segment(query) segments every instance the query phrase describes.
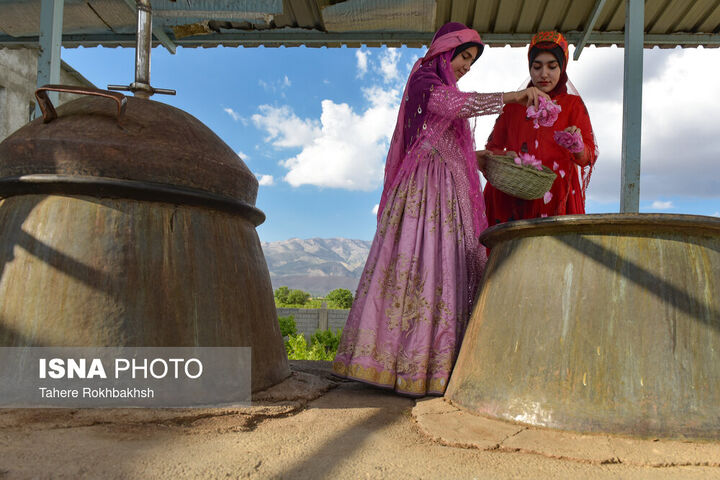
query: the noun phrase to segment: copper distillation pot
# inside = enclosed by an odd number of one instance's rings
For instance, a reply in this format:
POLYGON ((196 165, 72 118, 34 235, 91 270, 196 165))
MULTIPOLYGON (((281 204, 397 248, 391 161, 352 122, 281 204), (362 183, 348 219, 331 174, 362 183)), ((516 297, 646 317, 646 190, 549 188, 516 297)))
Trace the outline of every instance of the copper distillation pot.
POLYGON ((255 228, 266 219, 255 203, 258 187, 257 179, 232 149, 200 121, 182 110, 148 99, 154 93, 175 93, 151 87, 149 82, 152 14, 149 0, 138 0, 138 27, 135 82, 126 87, 108 86, 134 92, 135 98, 107 90, 51 85, 38 89, 36 95, 43 115, 0 142, 0 283, 0 346, 136 346, 140 347, 235 346, 252 347, 252 391, 258 391, 281 381, 290 374, 277 318, 268 270, 255 228), (83 96, 54 109, 47 91, 74 92, 83 96))

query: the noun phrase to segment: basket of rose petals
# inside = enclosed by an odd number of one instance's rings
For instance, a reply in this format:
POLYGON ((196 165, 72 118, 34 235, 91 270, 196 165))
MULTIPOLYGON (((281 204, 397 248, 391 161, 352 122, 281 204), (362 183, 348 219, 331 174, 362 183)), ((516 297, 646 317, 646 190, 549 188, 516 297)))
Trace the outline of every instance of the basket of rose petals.
POLYGON ((488 154, 485 169, 485 176, 491 185, 509 195, 526 200, 531 200, 543 197, 550 189, 557 175, 551 170, 542 164, 540 160, 527 153, 516 154, 515 152, 509 151, 504 154, 488 154))

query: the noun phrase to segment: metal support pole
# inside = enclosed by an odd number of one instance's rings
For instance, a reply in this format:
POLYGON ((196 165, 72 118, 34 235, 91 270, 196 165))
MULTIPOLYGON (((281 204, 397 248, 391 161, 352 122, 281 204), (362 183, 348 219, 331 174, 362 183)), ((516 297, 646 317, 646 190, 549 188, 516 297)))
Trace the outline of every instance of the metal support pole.
MULTIPOLYGON (((63 0, 42 0, 41 5, 39 42, 40 54, 38 60, 37 85, 39 87, 49 84, 60 84, 61 46, 63 19, 63 0)), ((50 92, 50 100, 57 105, 58 97, 58 92, 50 92)), ((36 118, 41 115, 39 108, 36 104, 35 115, 36 118)))
POLYGON ((154 94, 164 94, 175 95, 175 90, 153 88, 150 84, 150 60, 152 45, 152 12, 150 0, 136 0, 137 24, 136 50, 135 65, 135 81, 128 86, 118 85, 108 85, 108 90, 132 91, 136 97, 147 99, 154 94))
POLYGON ((133 85, 135 96, 142 98, 149 98, 152 94, 152 88, 150 85, 150 56, 152 45, 152 12, 149 0, 137 0, 137 35, 135 69, 135 81, 133 85))
POLYGON ((641 160, 642 89, 643 74, 644 14, 644 0, 626 0, 626 12, 624 58, 623 120, 621 179, 622 185, 621 190, 620 213, 639 213, 640 168, 641 160))
MULTIPOLYGON (((165 32, 161 26, 153 27, 152 32, 160 43, 172 54, 176 54, 176 45, 169 37, 165 32)), ((125 3, 132 9, 133 13, 137 14, 137 7, 136 0, 125 0, 125 3)))
POLYGON ((606 0, 596 0, 596 2, 587 24, 585 27, 581 37, 576 46, 573 57, 576 62, 579 59, 580 55, 592 33, 595 25, 605 4, 606 0))

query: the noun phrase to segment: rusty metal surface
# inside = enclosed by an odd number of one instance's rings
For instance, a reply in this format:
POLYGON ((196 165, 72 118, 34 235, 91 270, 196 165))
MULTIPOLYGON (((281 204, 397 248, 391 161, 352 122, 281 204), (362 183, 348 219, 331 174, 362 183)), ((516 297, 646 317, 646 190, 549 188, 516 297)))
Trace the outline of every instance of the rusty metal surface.
POLYGON ((643 235, 648 235, 656 233, 671 233, 680 231, 694 235, 720 235, 720 218, 694 215, 643 214, 634 214, 630 213, 620 215, 614 214, 603 214, 569 215, 502 223, 487 229, 480 237, 480 241, 486 246, 491 248, 500 243, 515 238, 564 233, 583 233, 632 235, 636 233, 643 235))
POLYGON ((57 118, 57 113, 47 93, 49 91, 99 96, 109 98, 117 103, 117 117, 120 121, 127 105, 127 100, 125 96, 119 93, 84 86, 54 85, 50 84, 39 88, 35 92, 35 96, 42 112, 44 123, 48 123, 57 118))
POLYGON ((630 215, 572 216, 509 223, 487 231, 482 240, 493 247, 481 290, 445 397, 461 408, 479 414, 522 423, 574 431, 662 437, 720 438, 720 219, 695 215, 630 215))
POLYGON ((162 103, 128 97, 125 114, 118 121, 114 103, 106 98, 94 97, 83 97, 63 105, 57 109, 58 118, 46 124, 39 118, 17 131, 0 144, 0 179, 33 175, 56 175, 73 177, 114 179, 168 185, 213 194, 254 208, 258 186, 256 178, 233 150, 208 128, 192 116, 180 110, 162 103))
POLYGON ((262 211, 243 202, 218 195, 193 189, 156 183, 96 177, 84 177, 78 176, 41 174, 39 175, 26 175, 19 177, 5 177, 0 180, 0 195, 6 197, 23 194, 87 195, 102 198, 119 198, 187 205, 201 206, 241 215, 256 226, 264 222, 265 216, 262 211))
POLYGON ((271 386, 290 374, 279 329, 269 275, 260 243, 252 223, 240 215, 204 208, 142 201, 73 196, 25 194, 0 200, 0 305, 0 346, 252 346, 252 390, 256 391, 271 386))

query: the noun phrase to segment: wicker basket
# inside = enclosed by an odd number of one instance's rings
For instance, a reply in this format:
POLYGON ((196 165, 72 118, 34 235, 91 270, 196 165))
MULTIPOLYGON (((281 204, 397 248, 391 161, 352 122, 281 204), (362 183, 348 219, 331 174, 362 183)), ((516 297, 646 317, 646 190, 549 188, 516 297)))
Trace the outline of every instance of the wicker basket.
POLYGON ((491 185, 509 195, 526 200, 541 198, 551 187, 557 175, 544 165, 541 172, 534 167, 525 165, 519 165, 514 162, 516 155, 513 151, 503 155, 488 155, 485 170, 485 176, 491 185))

